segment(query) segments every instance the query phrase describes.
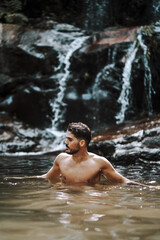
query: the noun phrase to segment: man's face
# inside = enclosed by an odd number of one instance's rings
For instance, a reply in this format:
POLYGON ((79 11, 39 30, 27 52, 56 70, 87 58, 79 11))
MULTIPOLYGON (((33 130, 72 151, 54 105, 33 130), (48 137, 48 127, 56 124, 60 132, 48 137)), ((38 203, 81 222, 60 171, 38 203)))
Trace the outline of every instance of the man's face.
POLYGON ((65 144, 66 146, 66 153, 70 154, 74 154, 78 152, 80 148, 79 142, 80 140, 75 137, 74 134, 73 134, 69 131, 67 131, 65 144))

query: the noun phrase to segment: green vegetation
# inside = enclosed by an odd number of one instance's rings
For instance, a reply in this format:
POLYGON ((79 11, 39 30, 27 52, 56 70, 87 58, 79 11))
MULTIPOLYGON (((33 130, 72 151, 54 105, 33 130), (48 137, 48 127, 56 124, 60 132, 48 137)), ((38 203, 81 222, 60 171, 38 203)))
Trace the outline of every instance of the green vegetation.
POLYGON ((2 5, 2 9, 5 9, 3 10, 9 13, 13 13, 17 12, 22 11, 22 2, 19 0, 2 0, 2 4, 0 5, 2 5))
POLYGON ((5 23, 11 23, 22 24, 28 22, 28 18, 22 13, 23 8, 22 3, 20 0, 2 0, 0 4, 0 21, 4 22, 5 23))

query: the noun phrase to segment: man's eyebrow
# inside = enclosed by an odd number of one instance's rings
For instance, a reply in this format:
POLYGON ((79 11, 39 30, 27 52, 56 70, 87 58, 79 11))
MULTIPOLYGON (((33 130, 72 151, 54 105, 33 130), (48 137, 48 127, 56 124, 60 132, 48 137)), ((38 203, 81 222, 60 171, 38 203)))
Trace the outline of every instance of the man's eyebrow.
POLYGON ((74 138, 68 137, 66 136, 67 139, 72 140, 74 138))

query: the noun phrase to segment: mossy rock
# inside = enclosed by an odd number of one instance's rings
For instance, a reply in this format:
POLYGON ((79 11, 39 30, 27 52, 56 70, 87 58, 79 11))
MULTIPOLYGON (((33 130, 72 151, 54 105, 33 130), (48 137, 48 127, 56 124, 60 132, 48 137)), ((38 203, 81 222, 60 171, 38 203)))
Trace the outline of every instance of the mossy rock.
POLYGON ((4 18, 4 19, 6 23, 15 24, 23 24, 28 22, 28 18, 24 15, 19 13, 10 14, 9 12, 4 18))

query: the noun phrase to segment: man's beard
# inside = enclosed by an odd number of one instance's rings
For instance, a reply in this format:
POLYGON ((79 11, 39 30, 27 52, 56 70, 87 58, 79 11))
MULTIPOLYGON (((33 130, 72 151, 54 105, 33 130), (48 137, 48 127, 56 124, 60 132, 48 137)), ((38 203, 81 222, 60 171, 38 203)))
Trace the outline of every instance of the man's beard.
POLYGON ((66 144, 66 148, 65 152, 71 155, 75 154, 79 152, 79 146, 78 144, 76 149, 70 149, 66 144))

